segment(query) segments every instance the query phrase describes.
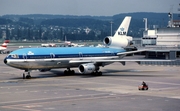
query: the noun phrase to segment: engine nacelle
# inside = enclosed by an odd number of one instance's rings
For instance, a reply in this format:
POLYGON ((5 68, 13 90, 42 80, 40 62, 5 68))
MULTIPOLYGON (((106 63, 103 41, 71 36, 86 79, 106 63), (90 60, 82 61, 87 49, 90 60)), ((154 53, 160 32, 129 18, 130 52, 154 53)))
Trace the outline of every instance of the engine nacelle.
POLYGON ((130 45, 131 45, 132 41, 131 43, 132 39, 132 37, 128 36, 121 36, 117 37, 107 36, 109 37, 104 38, 103 43, 104 41, 104 44, 110 47, 115 48, 123 47, 124 48, 130 45))
POLYGON ((79 72, 82 74, 89 74, 95 71, 97 68, 93 63, 88 63, 86 64, 81 64, 79 67, 79 72))

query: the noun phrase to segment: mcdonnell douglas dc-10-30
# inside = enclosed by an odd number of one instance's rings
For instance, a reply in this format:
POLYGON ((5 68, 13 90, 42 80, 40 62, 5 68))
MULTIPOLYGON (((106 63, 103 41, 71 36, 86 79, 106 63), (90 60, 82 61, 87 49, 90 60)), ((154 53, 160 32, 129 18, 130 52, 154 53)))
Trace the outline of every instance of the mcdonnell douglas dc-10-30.
MULTIPOLYGON (((31 70, 48 71, 52 69, 59 68, 66 68, 68 69, 64 71, 64 74, 74 74, 75 72, 76 71, 69 69, 72 68, 77 67, 80 73, 83 74, 87 74, 102 75, 102 73, 99 69, 114 62, 119 62, 123 63, 129 60, 122 60, 123 56, 124 57, 128 54, 137 53, 135 52, 140 52, 143 50, 130 51, 126 51, 126 47, 130 45, 132 42, 132 37, 128 36, 127 37, 127 33, 131 19, 131 16, 126 16, 123 21, 114 35, 115 36, 111 36, 105 37, 103 41, 106 46, 107 47, 51 47, 29 48, 25 48, 16 50, 12 52, 4 59, 4 63, 7 65, 15 68, 24 70, 23 77, 24 78, 31 78, 30 74, 31 70)), ((130 60, 133 61, 139 61, 137 60, 130 60)))

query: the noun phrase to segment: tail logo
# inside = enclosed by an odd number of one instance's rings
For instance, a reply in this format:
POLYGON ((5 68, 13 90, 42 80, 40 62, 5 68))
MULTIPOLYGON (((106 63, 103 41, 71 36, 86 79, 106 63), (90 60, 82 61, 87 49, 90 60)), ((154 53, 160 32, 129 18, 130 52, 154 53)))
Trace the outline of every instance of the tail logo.
POLYGON ((118 32, 118 35, 126 35, 126 31, 125 33, 123 26, 121 29, 120 27, 120 32, 118 32))
POLYGON ((120 28, 121 31, 125 31, 124 30, 123 26, 122 28, 120 28))
POLYGON ((34 55, 34 53, 30 51, 29 50, 28 55, 34 55))

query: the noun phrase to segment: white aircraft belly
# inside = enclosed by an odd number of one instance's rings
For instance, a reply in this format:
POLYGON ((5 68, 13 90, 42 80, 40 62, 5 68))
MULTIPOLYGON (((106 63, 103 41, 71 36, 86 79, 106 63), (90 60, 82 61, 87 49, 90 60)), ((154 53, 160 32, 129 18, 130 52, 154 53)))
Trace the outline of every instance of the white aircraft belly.
POLYGON ((8 61, 7 65, 9 65, 9 66, 21 69, 40 69, 47 68, 51 69, 56 68, 62 68, 73 67, 77 67, 81 64, 83 63, 96 62, 96 60, 102 60, 118 58, 117 56, 113 56, 109 57, 95 57, 79 58, 64 58, 63 60, 63 58, 41 59, 22 59, 6 60, 8 61), (76 62, 70 62, 72 61, 78 61, 76 62))

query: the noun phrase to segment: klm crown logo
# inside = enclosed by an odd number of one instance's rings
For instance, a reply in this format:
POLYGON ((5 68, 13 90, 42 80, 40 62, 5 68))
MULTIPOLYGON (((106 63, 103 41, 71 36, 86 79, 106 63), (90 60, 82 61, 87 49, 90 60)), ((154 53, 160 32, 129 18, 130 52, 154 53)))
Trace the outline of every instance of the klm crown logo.
POLYGON ((125 33, 123 26, 121 29, 120 27, 120 32, 118 32, 118 35, 126 35, 126 31, 125 33))
POLYGON ((30 51, 29 50, 28 55, 34 55, 34 53, 30 51))
POLYGON ((121 29, 120 27, 120 31, 124 31, 124 30, 123 26, 121 29))

